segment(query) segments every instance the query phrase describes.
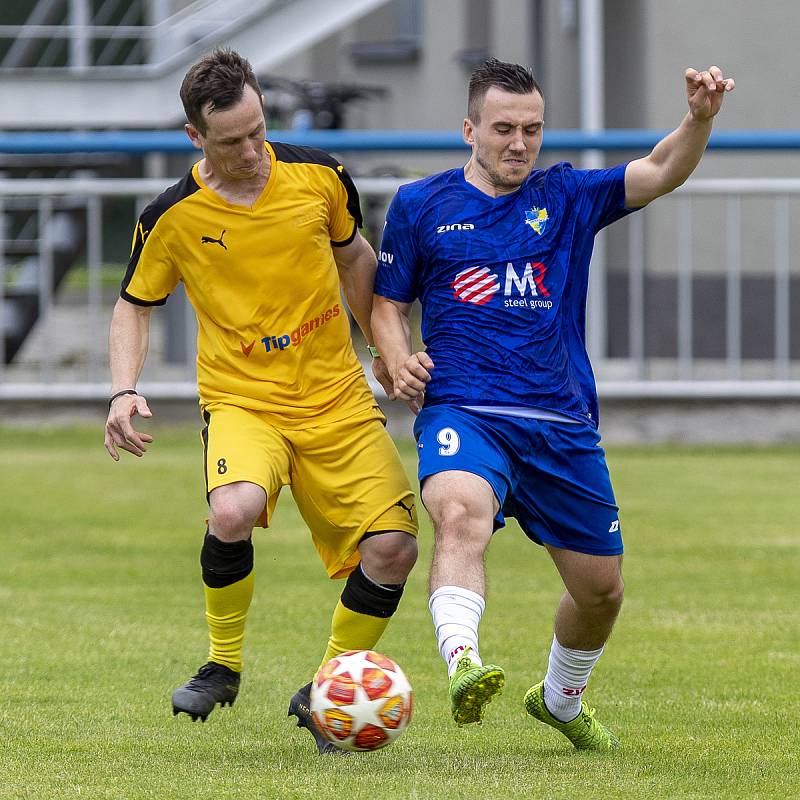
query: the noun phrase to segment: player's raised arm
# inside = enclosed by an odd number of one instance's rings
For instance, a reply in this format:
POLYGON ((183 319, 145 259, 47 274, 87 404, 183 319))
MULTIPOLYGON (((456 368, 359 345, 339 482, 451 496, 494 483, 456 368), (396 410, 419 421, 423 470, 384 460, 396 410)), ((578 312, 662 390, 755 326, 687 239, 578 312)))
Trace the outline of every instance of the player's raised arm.
POLYGON ((640 207, 673 190, 685 182, 697 166, 706 147, 711 131, 714 118, 721 108, 725 93, 731 91, 736 86, 732 78, 724 78, 721 68, 713 65, 701 73, 691 67, 685 71, 685 78, 689 111, 678 128, 659 142, 648 156, 631 162, 625 171, 625 203, 628 208, 640 207))
POLYGON ((132 417, 137 414, 148 419, 152 414, 144 397, 135 392, 135 388, 148 351, 149 341, 149 324, 151 308, 134 305, 120 297, 115 307, 112 319, 109 341, 110 362, 112 379, 111 397, 105 431, 105 447, 115 461, 119 460, 118 447, 140 457, 146 452, 146 445, 153 441, 153 437, 145 433, 137 432, 132 426, 132 417))

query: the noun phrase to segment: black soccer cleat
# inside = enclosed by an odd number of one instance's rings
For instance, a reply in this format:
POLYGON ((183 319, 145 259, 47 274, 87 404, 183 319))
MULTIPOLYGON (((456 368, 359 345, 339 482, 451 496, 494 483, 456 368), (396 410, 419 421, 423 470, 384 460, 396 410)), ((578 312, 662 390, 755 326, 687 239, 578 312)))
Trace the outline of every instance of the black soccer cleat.
POLYGON ((333 754, 348 754, 343 750, 338 748, 323 735, 316 724, 311 714, 310 705, 310 698, 311 682, 302 687, 293 695, 288 708, 288 716, 297 716, 297 727, 306 728, 314 738, 320 754, 326 755, 333 754))
POLYGON ((222 665, 209 661, 199 669, 196 675, 173 692, 172 697, 173 716, 183 712, 191 716, 193 721, 199 719, 204 722, 218 702, 222 708, 226 705, 232 706, 238 694, 240 682, 240 674, 222 665))

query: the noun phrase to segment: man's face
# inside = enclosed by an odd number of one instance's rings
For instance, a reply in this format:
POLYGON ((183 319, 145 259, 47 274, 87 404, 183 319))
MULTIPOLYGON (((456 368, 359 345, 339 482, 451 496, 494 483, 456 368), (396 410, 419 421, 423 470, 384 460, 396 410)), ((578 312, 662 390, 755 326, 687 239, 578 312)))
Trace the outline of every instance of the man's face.
POLYGON ((189 123, 185 127, 186 131, 195 146, 202 150, 213 171, 226 180, 234 181, 251 179, 258 175, 267 156, 264 144, 266 129, 261 97, 249 86, 245 86, 242 98, 238 103, 226 109, 211 111, 206 107, 202 112, 207 125, 205 133, 201 133, 189 123))
POLYGON ((481 110, 479 123, 467 119, 464 123, 464 139, 473 149, 473 156, 485 179, 501 191, 513 191, 527 179, 533 168, 541 146, 544 117, 544 98, 537 92, 526 94, 510 93, 496 87, 490 87, 485 96, 481 110))

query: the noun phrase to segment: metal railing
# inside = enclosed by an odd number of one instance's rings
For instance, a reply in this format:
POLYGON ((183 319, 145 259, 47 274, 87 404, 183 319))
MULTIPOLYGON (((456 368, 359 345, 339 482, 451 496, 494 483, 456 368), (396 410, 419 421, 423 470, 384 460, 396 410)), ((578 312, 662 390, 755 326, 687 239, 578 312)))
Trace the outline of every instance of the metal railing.
POLYGON ((55 67, 57 56, 66 57, 64 67, 72 71, 84 72, 94 67, 106 67, 121 69, 134 66, 157 65, 211 37, 216 37, 235 23, 268 12, 277 0, 195 0, 173 14, 166 13, 167 3, 126 2, 122 10, 107 2, 93 15, 91 4, 86 0, 69 0, 61 15, 48 7, 53 5, 39 2, 25 24, 0 25, 0 42, 7 40, 13 42, 0 63, 0 68, 9 69, 19 68, 38 69, 55 67), (125 42, 132 46, 124 53, 120 52, 119 44, 125 42), (59 20, 54 24, 47 24, 40 21, 52 18, 59 20), (115 12, 117 21, 111 25, 108 19, 115 12), (37 53, 32 64, 30 54, 34 49, 37 53), (65 55, 59 45, 67 47, 65 55))
MULTIPOLYGON (((797 259, 792 263, 790 201, 800 197, 800 178, 722 179, 693 179, 657 204, 674 203, 677 233, 675 276, 677 293, 676 348, 672 383, 694 381, 696 391, 708 383, 702 377, 711 373, 729 386, 717 388, 725 395, 733 389, 743 391, 742 382, 757 397, 769 392, 799 394, 800 383, 790 391, 785 382, 800 379, 800 348, 792 354, 792 331, 800 327, 792 315, 792 283, 800 278, 797 259), (696 289, 693 282, 696 277, 693 234, 696 225, 693 207, 699 198, 714 198, 724 205, 724 225, 719 245, 725 267, 720 277, 724 285, 724 356, 698 361, 694 341, 698 316, 695 312, 696 289), (741 242, 754 231, 745 227, 742 215, 742 200, 760 198, 766 205, 762 218, 772 219, 772 231, 761 231, 765 238, 771 238, 774 244, 771 262, 766 258, 759 266, 759 275, 773 283, 772 326, 764 325, 760 332, 771 336, 772 358, 748 359, 761 365, 749 364, 743 353, 744 325, 742 311, 744 273, 741 242)), ((651 375, 645 345, 645 279, 647 268, 645 231, 649 208, 628 218, 628 286, 629 302, 628 333, 631 374, 641 381, 651 375)), ((652 390, 658 381, 650 380, 652 390)))
MULTIPOLYGON (((67 131, 0 131, 0 153, 13 154, 112 153, 142 154, 151 153, 192 153, 193 146, 182 130, 117 130, 67 131)), ((304 146, 310 146, 333 152, 468 152, 461 132, 446 130, 391 130, 369 129, 315 130, 270 130, 269 139, 304 146)), ((670 131, 647 129, 612 129, 594 132, 575 129, 555 129, 548 129, 542 145, 542 151, 583 151, 597 149, 610 152, 622 151, 646 153, 670 131)), ((766 130, 714 130, 706 147, 710 151, 800 151, 800 129, 766 130)))
MULTIPOLYGON (((672 397, 800 397, 800 349, 795 345, 800 322, 793 313, 792 292, 800 286, 800 270, 794 253, 791 204, 800 198, 800 179, 711 179, 690 181, 676 192, 613 226, 625 232, 610 250, 607 280, 622 276, 627 302, 624 343, 614 353, 609 330, 599 332, 600 352, 592 353, 603 396, 667 398, 672 397), (704 320, 698 316, 698 273, 703 266, 694 255, 698 230, 692 207, 705 198, 717 198, 725 210, 718 248, 725 268, 712 272, 724 299, 724 351, 710 358, 696 352, 696 329, 704 320), (742 241, 759 235, 774 242, 773 254, 758 265, 762 280, 772 284, 772 300, 763 316, 772 320, 763 330, 771 341, 764 356, 749 358, 744 348, 743 288, 749 272, 743 268, 742 241), (675 292, 673 329, 677 340, 668 355, 654 353, 648 332, 652 316, 647 300, 648 284, 656 275, 666 279, 675 292), (674 230, 675 260, 665 264, 650 255, 649 228, 674 230), (756 199, 767 206, 751 220, 742 214, 742 203, 756 199), (657 219, 659 213, 675 215, 676 225, 657 219), (763 219, 771 220, 769 231, 754 229, 763 219)), ((38 345, 33 356, 29 354, 6 367, 0 350, 0 398, 105 397, 108 387, 106 345, 108 325, 115 289, 109 288, 104 298, 102 225, 104 204, 116 198, 133 198, 137 210, 174 180, 150 179, 86 179, 0 180, 0 211, 23 199, 34 202, 39 234, 39 270, 36 295, 42 313, 37 327, 38 345), (72 308, 60 310, 52 295, 53 238, 46 231, 63 198, 81 199, 84 206, 87 281, 80 297, 72 290, 72 308), (82 355, 65 367, 54 354, 69 340, 82 355)), ((188 397, 194 394, 194 355, 191 351, 182 364, 171 364, 164 360, 157 344, 152 348, 143 380, 153 396, 188 397)), ((356 181, 363 200, 385 206, 404 178, 361 178, 356 181)), ((10 269, 14 255, 4 250, 5 239, 0 230, 0 331, 8 325, 6 295, 12 287, 10 269)), ((656 304, 656 313, 667 313, 656 304)))

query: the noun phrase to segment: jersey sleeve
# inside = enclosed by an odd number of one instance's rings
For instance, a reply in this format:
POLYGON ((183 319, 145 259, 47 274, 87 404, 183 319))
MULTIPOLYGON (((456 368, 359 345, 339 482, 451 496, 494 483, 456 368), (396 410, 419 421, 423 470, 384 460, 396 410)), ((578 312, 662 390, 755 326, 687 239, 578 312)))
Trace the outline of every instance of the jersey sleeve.
POLYGON ((398 192, 393 199, 388 210, 379 252, 375 286, 375 294, 400 302, 409 303, 417 298, 417 277, 420 265, 419 260, 420 244, 417 240, 415 229, 409 219, 402 192, 398 192))
POLYGON ((335 182, 334 191, 329 220, 329 233, 332 246, 341 247, 351 243, 354 239, 358 228, 363 227, 363 221, 358 193, 350 175, 340 163, 336 162, 333 168, 338 178, 335 182))
POLYGON ((636 210, 625 206, 625 171, 628 164, 621 164, 607 169, 581 170, 569 169, 568 182, 572 184, 572 188, 575 193, 574 200, 580 217, 590 229, 596 232, 636 210))
POLYGON ((138 221, 133 240, 131 256, 121 288, 120 296, 131 303, 142 306, 163 305, 179 281, 180 275, 172 257, 158 230, 147 227, 156 223, 146 209, 138 221))

